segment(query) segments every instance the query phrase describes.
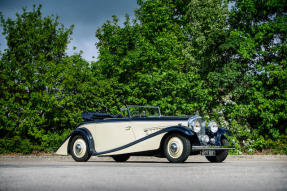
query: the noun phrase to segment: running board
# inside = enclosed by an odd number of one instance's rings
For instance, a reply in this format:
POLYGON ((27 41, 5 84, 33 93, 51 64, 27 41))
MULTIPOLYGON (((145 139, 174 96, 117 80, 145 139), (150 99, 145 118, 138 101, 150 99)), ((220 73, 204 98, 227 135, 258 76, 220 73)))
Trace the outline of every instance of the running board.
POLYGON ((194 151, 199 150, 230 150, 235 149, 234 147, 218 146, 192 146, 192 150, 194 151))

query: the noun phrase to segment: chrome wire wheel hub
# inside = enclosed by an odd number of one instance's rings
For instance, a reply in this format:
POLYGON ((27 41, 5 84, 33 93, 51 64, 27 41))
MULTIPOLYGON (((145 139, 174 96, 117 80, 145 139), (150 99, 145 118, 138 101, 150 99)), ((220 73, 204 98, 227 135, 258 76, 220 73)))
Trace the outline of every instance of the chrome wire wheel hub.
POLYGON ((73 149, 74 153, 76 157, 80 158, 84 156, 86 152, 87 147, 85 141, 82 139, 78 139, 74 142, 73 149))
POLYGON ((81 153, 82 149, 82 145, 81 144, 77 144, 75 150, 76 153, 81 153))
POLYGON ((168 142, 168 154, 173 158, 178 158, 182 155, 183 151, 183 144, 180 138, 176 137, 172 137, 168 142))
POLYGON ((174 142, 170 145, 170 150, 172 153, 176 153, 178 150, 178 144, 174 142))

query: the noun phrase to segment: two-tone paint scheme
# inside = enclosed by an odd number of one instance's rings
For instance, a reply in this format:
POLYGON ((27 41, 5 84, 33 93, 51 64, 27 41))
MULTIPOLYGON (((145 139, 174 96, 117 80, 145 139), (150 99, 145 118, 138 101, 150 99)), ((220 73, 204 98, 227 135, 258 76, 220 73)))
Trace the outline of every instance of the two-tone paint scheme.
POLYGON ((217 153, 224 152, 224 159, 216 160, 209 160, 212 162, 221 162, 225 159, 230 148, 227 144, 222 142, 222 139, 226 137, 227 131, 222 128, 218 128, 217 132, 212 133, 209 128, 202 127, 202 120, 199 116, 187 117, 161 117, 160 115, 156 117, 149 116, 141 117, 138 116, 134 117, 129 114, 129 117, 123 118, 108 118, 81 123, 66 139, 55 154, 64 155, 71 154, 76 161, 87 161, 92 156, 111 156, 117 161, 122 162, 128 159, 129 156, 138 155, 151 155, 159 157, 165 157, 171 162, 184 162, 189 155, 202 153, 208 157, 215 158, 217 153), (204 135, 200 135, 200 132, 195 132, 192 126, 197 122, 201 129, 205 129, 204 135), (204 140, 203 136, 208 136, 208 140, 204 140))

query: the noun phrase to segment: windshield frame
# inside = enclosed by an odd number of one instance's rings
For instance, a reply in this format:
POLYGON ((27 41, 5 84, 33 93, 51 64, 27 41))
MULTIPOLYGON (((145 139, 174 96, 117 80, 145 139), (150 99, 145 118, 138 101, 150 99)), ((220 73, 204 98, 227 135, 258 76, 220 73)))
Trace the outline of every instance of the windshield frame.
POLYGON ((129 118, 138 118, 136 117, 142 118, 140 117, 146 118, 157 117, 161 117, 161 112, 159 107, 157 106, 147 106, 131 105, 126 105, 126 107, 127 113, 129 118), (153 109, 157 110, 158 114, 158 115, 146 115, 140 116, 142 115, 137 116, 133 116, 131 112, 131 108, 140 108, 153 109))

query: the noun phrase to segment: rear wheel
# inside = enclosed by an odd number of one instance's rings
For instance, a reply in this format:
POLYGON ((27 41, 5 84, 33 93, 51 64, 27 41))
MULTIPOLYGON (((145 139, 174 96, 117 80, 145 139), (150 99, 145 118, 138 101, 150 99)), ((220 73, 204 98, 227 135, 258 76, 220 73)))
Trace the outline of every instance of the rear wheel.
MULTIPOLYGON (((220 151, 216 151, 216 156, 206 156, 206 159, 211 162, 222 162, 227 158, 228 154, 228 150, 218 150, 220 151)), ((224 138, 221 140, 221 144, 224 146, 229 146, 228 140, 225 138, 224 138)))
POLYGON ((89 151, 89 147, 86 140, 85 139, 82 135, 77 135, 73 137, 72 138, 70 146, 70 151, 72 156, 75 161, 80 162, 85 162, 89 160, 91 156, 90 152, 89 151))
POLYGON ((115 155, 111 157, 117 162, 126 162, 129 158, 131 156, 127 155, 115 155))
POLYGON ((189 156, 191 151, 191 147, 190 140, 188 139, 184 136, 180 134, 171 134, 165 139, 164 144, 164 153, 169 162, 176 163, 181 163, 187 160, 188 156, 189 156))

